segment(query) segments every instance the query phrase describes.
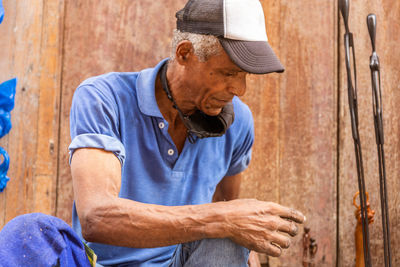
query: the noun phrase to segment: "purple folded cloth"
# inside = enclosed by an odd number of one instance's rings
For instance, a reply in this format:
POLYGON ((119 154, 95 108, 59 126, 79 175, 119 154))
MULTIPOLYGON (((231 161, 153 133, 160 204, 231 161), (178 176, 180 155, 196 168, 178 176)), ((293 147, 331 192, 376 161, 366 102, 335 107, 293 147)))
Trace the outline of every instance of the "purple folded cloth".
POLYGON ((58 218, 38 213, 33 213, 19 216, 10 221, 0 232, 0 265, 5 267, 30 266, 42 267, 65 266, 80 266, 85 267, 91 265, 85 251, 84 245, 77 235, 68 224, 58 218))

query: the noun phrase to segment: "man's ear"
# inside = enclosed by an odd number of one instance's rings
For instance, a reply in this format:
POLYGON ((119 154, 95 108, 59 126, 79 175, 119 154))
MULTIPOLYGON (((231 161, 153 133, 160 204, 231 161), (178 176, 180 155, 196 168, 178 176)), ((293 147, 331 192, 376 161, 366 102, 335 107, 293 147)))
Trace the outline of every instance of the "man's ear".
POLYGON ((193 46, 191 42, 187 40, 183 40, 185 41, 181 41, 177 46, 176 50, 175 54, 176 53, 175 57, 178 62, 178 63, 183 65, 187 64, 189 60, 191 60, 194 54, 194 50, 193 46))

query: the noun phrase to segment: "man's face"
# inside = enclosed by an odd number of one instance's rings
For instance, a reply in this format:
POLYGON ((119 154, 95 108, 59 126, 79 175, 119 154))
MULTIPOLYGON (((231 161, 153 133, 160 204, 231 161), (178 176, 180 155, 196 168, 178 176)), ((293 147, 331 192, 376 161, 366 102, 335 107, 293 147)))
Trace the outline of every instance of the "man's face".
POLYGON ((188 91, 192 96, 196 108, 211 116, 218 115, 226 104, 232 101, 232 99, 235 95, 242 96, 246 90, 246 73, 234 64, 223 49, 218 55, 212 56, 205 62, 200 62, 196 56, 192 57, 191 63, 186 66, 185 76, 187 80, 188 87, 188 91))

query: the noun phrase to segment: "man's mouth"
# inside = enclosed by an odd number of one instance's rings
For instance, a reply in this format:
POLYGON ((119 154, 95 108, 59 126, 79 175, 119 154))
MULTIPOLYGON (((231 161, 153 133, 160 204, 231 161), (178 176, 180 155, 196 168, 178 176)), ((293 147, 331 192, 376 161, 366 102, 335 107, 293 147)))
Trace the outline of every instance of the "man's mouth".
POLYGON ((213 97, 209 99, 204 107, 208 110, 204 113, 211 113, 207 115, 216 116, 226 105, 232 101, 232 99, 230 98, 228 99, 220 98, 213 97), (214 114, 211 114, 212 113, 214 114))
POLYGON ((213 100, 219 104, 221 104, 225 105, 229 103, 230 101, 231 103, 231 99, 223 99, 213 98, 213 100))

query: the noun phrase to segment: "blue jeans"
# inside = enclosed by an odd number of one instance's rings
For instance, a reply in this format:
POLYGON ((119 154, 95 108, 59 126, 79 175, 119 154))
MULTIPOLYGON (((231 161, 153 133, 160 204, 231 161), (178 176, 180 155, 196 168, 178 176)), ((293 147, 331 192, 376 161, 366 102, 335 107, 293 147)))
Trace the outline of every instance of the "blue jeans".
POLYGON ((250 251, 248 249, 236 244, 229 239, 204 239, 197 241, 191 242, 178 245, 172 258, 169 267, 225 267, 246 267, 250 251))

